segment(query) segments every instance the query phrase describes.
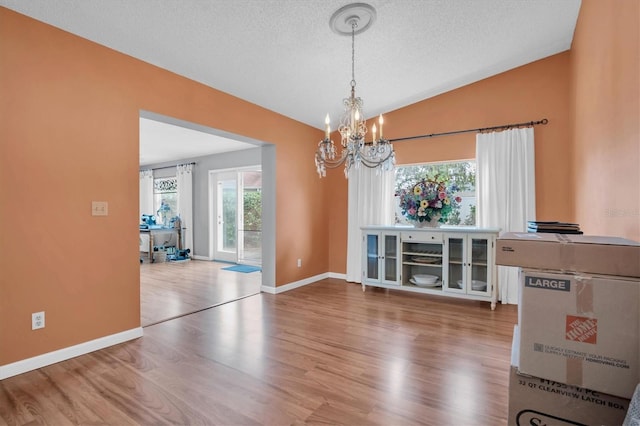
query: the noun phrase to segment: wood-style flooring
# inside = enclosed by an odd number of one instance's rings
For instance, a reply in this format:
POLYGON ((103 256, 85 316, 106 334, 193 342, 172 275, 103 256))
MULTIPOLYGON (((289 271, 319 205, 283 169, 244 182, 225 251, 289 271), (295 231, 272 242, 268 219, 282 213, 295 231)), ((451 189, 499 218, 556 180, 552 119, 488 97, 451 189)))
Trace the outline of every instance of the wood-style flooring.
POLYGON ((146 326, 249 296, 260 292, 262 274, 260 272, 244 273, 229 271, 222 269, 231 265, 226 263, 196 260, 190 260, 181 262, 145 263, 140 265, 141 317, 141 326, 146 326))
POLYGON ((500 304, 494 312, 484 303, 370 288, 363 292, 360 286, 332 278, 277 295, 262 293, 144 328, 144 337, 0 381, 0 424, 17 425, 51 424, 112 425, 200 424, 221 425, 506 425, 509 364, 513 326, 517 321, 517 306, 500 304))

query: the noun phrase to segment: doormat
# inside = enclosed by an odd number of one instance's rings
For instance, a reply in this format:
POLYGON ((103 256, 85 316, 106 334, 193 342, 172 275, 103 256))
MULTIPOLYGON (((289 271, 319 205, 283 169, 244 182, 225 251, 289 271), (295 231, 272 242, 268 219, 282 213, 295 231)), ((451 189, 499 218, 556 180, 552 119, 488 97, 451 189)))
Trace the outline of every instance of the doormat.
POLYGON ((261 271, 261 268, 259 267, 247 265, 235 265, 229 267, 221 268, 224 270, 232 271, 236 272, 249 273, 254 272, 261 271))

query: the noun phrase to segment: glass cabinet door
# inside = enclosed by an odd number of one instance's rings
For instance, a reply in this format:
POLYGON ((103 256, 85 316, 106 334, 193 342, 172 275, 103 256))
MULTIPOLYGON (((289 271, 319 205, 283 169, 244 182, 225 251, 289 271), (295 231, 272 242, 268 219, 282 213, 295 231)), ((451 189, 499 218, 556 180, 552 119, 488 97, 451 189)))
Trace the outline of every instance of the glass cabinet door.
POLYGON ((399 284, 399 233, 374 232, 366 232, 363 240, 365 256, 363 267, 363 279, 372 284, 376 282, 390 285, 391 284, 395 285, 399 284))
POLYGON ((490 251, 489 246, 489 240, 486 238, 478 237, 476 238, 470 238, 470 251, 469 255, 470 261, 469 265, 470 269, 471 281, 468 289, 471 292, 479 292, 486 293, 489 280, 488 271, 488 256, 490 251))
POLYGON ((448 262, 447 279, 445 285, 448 291, 465 292, 465 260, 465 240, 464 236, 456 237, 451 236, 447 238, 447 248, 448 262))
POLYGON ((380 267, 379 260, 379 234, 366 234, 366 263, 365 268, 366 274, 366 278, 375 280, 379 280, 379 271, 380 267))
POLYGON ((398 280, 397 276, 398 254, 398 236, 394 235, 384 234, 384 276, 383 280, 389 282, 396 284, 398 280))

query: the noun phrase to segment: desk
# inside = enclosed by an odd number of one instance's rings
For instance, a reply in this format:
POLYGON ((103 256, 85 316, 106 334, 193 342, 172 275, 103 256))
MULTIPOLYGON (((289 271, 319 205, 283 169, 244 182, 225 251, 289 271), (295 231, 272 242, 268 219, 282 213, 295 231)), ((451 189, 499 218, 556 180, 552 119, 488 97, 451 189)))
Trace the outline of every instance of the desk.
POLYGON ((177 234, 177 249, 180 250, 182 249, 181 238, 181 228, 167 227, 162 227, 154 228, 156 227, 148 229, 140 229, 140 236, 145 234, 149 235, 149 260, 152 264, 154 261, 154 235, 159 234, 177 234))

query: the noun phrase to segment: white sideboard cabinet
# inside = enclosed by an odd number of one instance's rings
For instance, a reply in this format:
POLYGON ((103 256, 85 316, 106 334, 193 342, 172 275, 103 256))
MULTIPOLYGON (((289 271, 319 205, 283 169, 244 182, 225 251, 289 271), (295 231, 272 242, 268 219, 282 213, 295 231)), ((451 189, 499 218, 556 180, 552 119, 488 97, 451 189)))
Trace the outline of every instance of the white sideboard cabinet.
POLYGON ((369 286, 389 288, 490 302, 491 309, 495 309, 497 298, 495 255, 495 242, 500 229, 488 228, 445 226, 438 228, 420 228, 397 226, 386 227, 372 226, 362 228, 363 255, 362 266, 362 280, 363 292, 369 286), (428 275, 436 277, 435 282, 426 283, 414 277, 428 275))

